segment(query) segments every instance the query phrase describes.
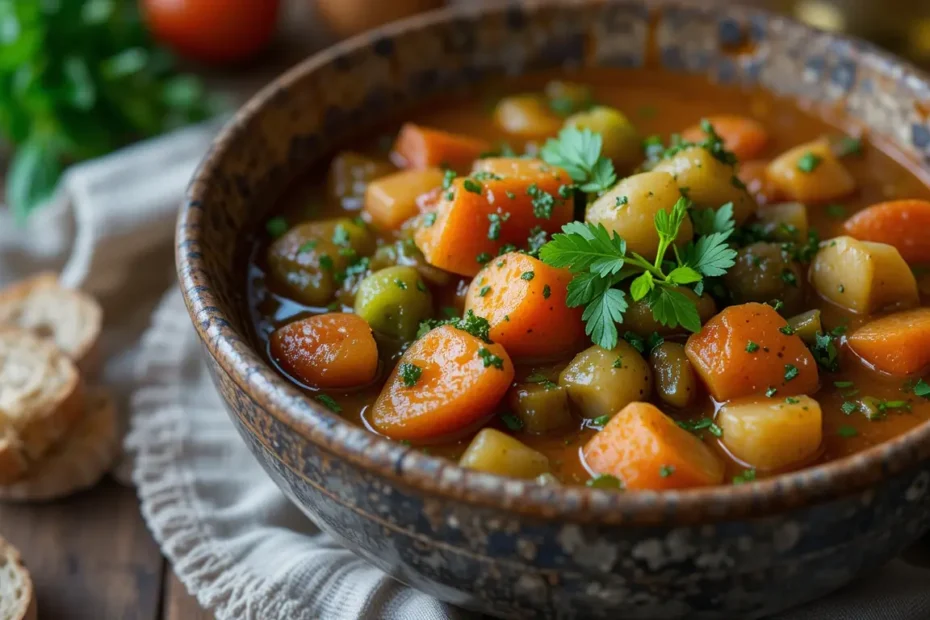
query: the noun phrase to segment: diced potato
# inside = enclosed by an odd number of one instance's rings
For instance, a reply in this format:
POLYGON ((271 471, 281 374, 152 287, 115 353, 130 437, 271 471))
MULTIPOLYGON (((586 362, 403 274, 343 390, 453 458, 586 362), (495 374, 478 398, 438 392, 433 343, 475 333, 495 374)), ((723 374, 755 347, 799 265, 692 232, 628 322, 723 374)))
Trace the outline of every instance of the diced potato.
POLYGON ((504 97, 498 102, 494 114, 495 122, 501 129, 509 134, 524 138, 538 138, 557 135, 562 126, 562 119, 550 109, 547 101, 541 96, 529 94, 504 97))
POLYGON ((508 397, 509 403, 515 414, 522 420, 525 430, 531 433, 540 434, 570 426, 572 422, 572 415, 570 411, 567 391, 562 387, 552 382, 546 381, 539 383, 519 383, 511 389, 508 397))
POLYGON ((617 169, 622 173, 629 172, 642 161, 642 141, 635 127, 623 113, 614 108, 603 106, 597 106, 589 110, 577 113, 566 119, 565 126, 588 129, 602 137, 602 147, 601 154, 613 161, 617 169))
POLYGON ((875 242, 860 241, 847 236, 843 236, 823 242, 810 268, 810 281, 821 296, 838 305, 857 313, 870 314, 878 310, 892 306, 902 309, 918 306, 919 298, 915 277, 899 253, 893 246, 875 242))
POLYGON ((631 402, 648 400, 651 396, 653 379, 651 368, 638 351, 625 341, 620 341, 612 351, 595 345, 579 353, 560 374, 558 384, 567 390, 569 397, 584 417, 591 419, 614 414, 631 402))
POLYGON ((557 109, 563 109, 578 110, 583 109, 591 105, 593 99, 593 95, 589 86, 582 84, 557 80, 554 80, 547 83, 544 89, 544 93, 550 102, 551 106, 557 109))
POLYGON ((784 195, 790 199, 806 203, 822 203, 842 198, 856 189, 855 180, 831 150, 827 140, 823 139, 793 147, 772 161, 766 171, 766 176, 778 189, 784 195))
MULTIPOLYGON (((672 328, 658 321, 655 317, 646 299, 637 301, 630 300, 627 310, 623 316, 623 325, 619 328, 621 334, 627 331, 631 331, 645 338, 654 332, 664 337, 677 334, 688 334, 688 330, 682 326, 672 328)), ((696 306, 702 325, 717 313, 715 300, 706 292, 699 298, 692 290, 685 287, 677 287, 676 290, 692 300, 696 306)))
POLYGON ((419 323, 433 315, 433 301, 430 291, 420 278, 419 272, 413 267, 400 265, 382 269, 364 278, 359 285, 354 305, 355 313, 365 319, 375 331, 404 340, 412 340, 416 335, 419 323))
POLYGON ((735 167, 717 159, 707 149, 696 146, 684 149, 673 156, 658 163, 652 170, 667 172, 673 176, 677 184, 693 202, 695 207, 704 209, 708 208, 717 209, 724 204, 732 202, 735 223, 739 226, 746 222, 757 210, 757 204, 737 176, 735 167))
POLYGON ((772 236, 774 240, 782 242, 793 242, 802 243, 806 241, 808 237, 809 226, 806 207, 797 201, 760 206, 757 215, 763 232, 772 236))
POLYGON ((783 301, 786 313, 796 313, 804 307, 803 272, 800 265, 778 243, 758 242, 739 249, 734 266, 724 275, 724 282, 731 293, 734 303, 758 302, 763 303, 776 299, 783 301))
POLYGON ((722 407, 716 417, 716 422, 723 432, 723 443, 734 456, 748 465, 763 470, 776 470, 803 463, 817 452, 822 440, 822 417, 820 405, 812 398, 803 395, 786 398, 750 399, 730 402, 722 407))
POLYGON ((420 211, 417 199, 422 195, 443 185, 444 172, 437 168, 427 168, 425 169, 410 169, 397 172, 373 181, 368 185, 365 195, 364 209, 370 216, 373 223, 381 229, 392 230, 399 228, 403 222, 417 215, 420 211))
POLYGON ((816 334, 823 331, 821 319, 821 311, 818 309, 813 309, 794 316, 788 319, 788 324, 803 341, 808 344, 813 344, 816 339, 816 334))
MULTIPOLYGON (((655 259, 659 241, 659 236, 654 224, 656 212, 663 210, 669 213, 682 195, 670 174, 662 172, 645 172, 628 177, 622 180, 610 190, 601 196, 587 208, 586 221, 595 224, 601 224, 609 231, 615 232, 626 241, 627 252, 636 252, 651 261, 655 259)), ((681 247, 691 239, 694 232, 689 218, 684 219, 675 243, 681 247)))
POLYGON ((340 202, 346 210, 357 210, 361 208, 368 184, 377 179, 392 173, 397 169, 389 162, 374 159, 351 151, 343 151, 334 157, 330 166, 328 180, 328 192, 330 196, 340 202))
POLYGON ((459 465, 466 468, 504 476, 528 479, 536 478, 549 472, 549 463, 546 456, 530 448, 518 440, 498 430, 486 428, 478 432, 460 459, 459 465))
POLYGON ((679 343, 665 342, 654 349, 650 355, 650 361, 655 378, 657 394, 662 401, 675 407, 684 408, 691 404, 696 400, 698 392, 698 379, 685 352, 684 346, 679 343))

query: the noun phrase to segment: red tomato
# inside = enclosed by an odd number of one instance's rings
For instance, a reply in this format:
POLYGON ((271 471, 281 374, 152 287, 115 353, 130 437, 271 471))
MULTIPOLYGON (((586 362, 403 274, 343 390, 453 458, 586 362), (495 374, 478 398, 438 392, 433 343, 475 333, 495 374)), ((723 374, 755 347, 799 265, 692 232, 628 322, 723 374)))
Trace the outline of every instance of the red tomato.
POLYGON ((264 47, 274 33, 279 9, 279 0, 141 0, 142 8, 149 28, 158 39, 184 56, 201 61, 216 63, 230 62, 244 59, 264 47))

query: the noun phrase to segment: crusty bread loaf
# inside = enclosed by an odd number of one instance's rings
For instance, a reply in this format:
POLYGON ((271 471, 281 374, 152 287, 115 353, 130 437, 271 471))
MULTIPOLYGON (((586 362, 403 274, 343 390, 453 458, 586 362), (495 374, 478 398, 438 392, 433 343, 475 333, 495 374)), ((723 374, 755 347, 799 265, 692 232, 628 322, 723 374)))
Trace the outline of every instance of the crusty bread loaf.
POLYGON ((37 605, 32 581, 17 549, 8 543, 0 537, 0 620, 37 620, 37 605))
POLYGON ((82 382, 77 369, 71 360, 49 340, 18 328, 0 327, 0 469, 0 478, 8 482, 22 475, 21 466, 42 457, 59 440, 64 436, 79 417, 83 409, 82 382))
POLYGON ((0 485, 0 501, 40 501, 63 497, 95 485, 109 469, 117 454, 119 445, 115 405, 110 395, 104 389, 97 388, 86 391, 84 413, 67 435, 40 460, 31 467, 26 476, 10 485, 0 485))
POLYGON ((10 325, 30 330, 41 336, 52 338, 58 347, 70 357, 86 375, 92 374, 97 361, 97 345, 102 323, 102 312, 98 303, 91 297, 79 291, 61 288, 55 274, 45 273, 21 282, 0 292, 0 325, 10 325))

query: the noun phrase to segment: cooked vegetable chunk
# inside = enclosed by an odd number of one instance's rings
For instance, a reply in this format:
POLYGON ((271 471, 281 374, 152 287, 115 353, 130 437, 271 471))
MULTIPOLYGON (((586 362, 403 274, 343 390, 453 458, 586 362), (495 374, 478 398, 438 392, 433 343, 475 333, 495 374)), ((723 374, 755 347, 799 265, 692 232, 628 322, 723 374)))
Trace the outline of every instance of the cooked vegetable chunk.
POLYGON ((823 139, 794 147, 771 162, 767 170, 767 177, 788 199, 808 203, 824 203, 841 198, 855 190, 855 180, 845 167, 833 153, 828 142, 823 139))
MULTIPOLYGON (((721 137, 725 148, 733 153, 741 161, 752 159, 760 155, 768 142, 768 133, 763 125, 754 119, 737 115, 716 115, 707 118, 715 133, 721 137)), ((681 134, 682 140, 698 143, 709 137, 700 124, 696 124, 684 130, 681 134)))
POLYGON ((680 489, 718 484, 723 480, 724 466, 712 450, 693 434, 683 429, 653 405, 642 402, 632 402, 616 414, 604 428, 588 441, 583 450, 583 455, 588 468, 600 474, 609 474, 621 480, 627 489, 644 490, 680 489))
POLYGON ((415 216, 421 211, 418 200, 423 194, 442 186, 444 175, 439 168, 428 168, 420 170, 403 170, 370 182, 365 195, 364 210, 370 215, 372 223, 384 230, 393 230, 399 228, 403 222, 415 216))
POLYGON ((460 172, 468 170, 472 162, 485 152, 490 150, 490 144, 485 141, 468 136, 425 127, 407 122, 401 129, 393 148, 393 155, 401 167, 420 169, 435 167, 448 167, 460 172))
POLYGON ((415 233, 415 242, 431 265, 462 275, 473 276, 507 244, 525 248, 529 236, 536 227, 551 234, 560 230, 561 226, 572 219, 574 201, 561 195, 559 189, 572 181, 565 171, 540 161, 499 158, 482 161, 480 170, 471 177, 455 179, 437 207, 435 220, 425 220, 415 233), (512 171, 507 175, 493 171, 512 171))
POLYGON ((433 312, 433 302, 429 289, 423 282, 418 271, 412 266, 395 266, 383 269, 368 276, 360 283, 355 299, 355 312, 369 323, 373 329, 384 334, 405 340, 411 340, 415 336, 420 322, 430 317, 433 312))
POLYGON ((716 422, 723 432, 722 442, 733 455, 751 467, 763 470, 776 470, 802 464, 816 454, 822 439, 822 417, 820 405, 812 398, 802 395, 788 398, 755 398, 730 402, 722 407, 716 417, 716 422))
MULTIPOLYGON (((645 338, 654 333, 664 336, 689 333, 687 329, 680 325, 672 328, 658 321, 649 306, 647 301, 643 299, 638 301, 630 301, 623 318, 623 322, 620 332, 631 331, 645 338)), ((675 290, 688 298, 695 304, 702 324, 711 318, 716 312, 716 305, 712 297, 706 293, 699 297, 690 289, 685 287, 676 287, 675 290)))
POLYGON ((776 299, 784 301, 786 313, 799 312, 804 306, 803 273, 800 265, 783 249, 782 244, 762 242, 757 242, 739 250, 735 264, 724 277, 724 282, 729 290, 735 303, 758 302, 766 302, 776 299))
POLYGON ((363 385, 372 381, 377 371, 378 361, 378 351, 368 323, 360 317, 352 314, 330 313, 311 317, 293 322, 275 331, 270 338, 270 350, 272 358, 286 371, 308 385, 323 388, 343 388, 363 385))
POLYGON ((514 370, 510 358, 502 346, 488 343, 451 325, 444 325, 430 331, 411 345, 403 355, 372 407, 369 421, 375 430, 393 439, 419 441, 437 439, 469 428, 490 416, 513 380, 514 370), (418 367, 419 373, 413 382, 404 370, 410 366, 418 367))
POLYGON ((899 253, 893 246, 874 242, 861 241, 844 236, 823 242, 810 268, 810 281, 819 294, 826 299, 840 306, 859 313, 870 314, 887 307, 909 308, 918 305, 919 297, 915 277, 899 253))
POLYGON ((762 231, 766 234, 771 235, 774 241, 803 243, 807 240, 809 228, 807 209, 803 204, 796 202, 787 202, 760 206, 757 214, 762 231))
POLYGON ((602 145, 601 154, 613 161, 617 169, 622 172, 631 171, 642 159, 642 141, 635 127, 623 113, 613 107, 597 106, 589 110, 576 113, 566 119, 565 125, 582 129, 588 129, 602 137, 602 145))
POLYGON ((697 377, 688 359, 683 345, 672 342, 666 342, 653 349, 650 355, 650 363, 655 377, 656 389, 660 399, 664 402, 675 407, 684 408, 694 403, 697 399, 699 388, 697 377))
POLYGON ((562 120, 549 106, 548 102, 540 95, 525 94, 506 97, 499 101, 494 112, 494 118, 498 127, 507 133, 522 138, 541 138, 557 134, 562 125, 562 120))
POLYGON ((586 85, 577 83, 558 80, 554 80, 547 83, 544 89, 545 94, 549 102, 549 108, 564 116, 573 112, 589 108, 593 102, 593 95, 590 87, 586 85))
POLYGON ((460 467, 500 475, 526 479, 535 478, 549 472, 549 463, 548 458, 512 437, 495 429, 485 428, 477 434, 459 460, 460 467))
POLYGON ((339 275, 344 273, 352 256, 369 256, 375 249, 373 234, 364 226, 345 217, 331 220, 303 223, 296 226, 272 243, 267 254, 269 269, 275 283, 283 287, 297 300, 308 305, 323 306, 330 302, 337 288, 339 275))
POLYGON ((571 426, 573 419, 569 406, 567 390, 550 381, 544 380, 539 382, 528 382, 518 383, 510 390, 508 400, 511 407, 517 416, 523 423, 523 427, 527 432, 539 434, 565 428, 571 426))
MULTIPOLYGON (((669 173, 652 171, 633 175, 622 180, 588 206, 585 220, 591 223, 603 225, 609 232, 615 232, 626 241, 627 251, 637 253, 649 260, 654 260, 658 249, 659 235, 654 224, 656 212, 663 211, 670 213, 681 196, 678 186, 669 173)), ((693 237, 693 227, 690 219, 686 218, 683 223, 676 238, 676 245, 683 246, 693 237)))
POLYGON ((923 200, 897 200, 877 204, 855 214, 845 224, 846 233, 859 240, 878 242, 894 246, 899 252, 904 260, 910 263, 930 262, 930 202, 923 200))
POLYGON ((794 316, 788 319, 788 324, 801 339, 809 345, 814 343, 816 339, 816 333, 824 331, 822 325, 820 309, 813 309, 794 316))
POLYGON ((690 361, 713 397, 720 402, 742 397, 762 394, 770 388, 776 389, 779 397, 813 393, 818 385, 818 373, 815 361, 805 345, 797 335, 787 333, 787 323, 771 306, 755 303, 727 307, 706 324, 700 332, 691 336, 686 345, 686 352, 690 361))
POLYGON ((554 268, 529 255, 513 252, 492 261, 472 280, 467 293, 465 308, 488 320, 491 326, 491 340, 501 344, 514 358, 549 358, 577 351, 584 338, 584 324, 581 318, 583 308, 570 308, 565 305, 567 286, 573 277, 568 270, 554 268))
POLYGON ((589 418, 613 415, 631 402, 651 398, 653 380, 651 368, 636 349, 625 341, 620 341, 612 351, 594 345, 576 355, 560 375, 558 383, 568 391, 568 395, 582 416, 589 418))
POLYGON ((737 226, 743 225, 756 211, 758 205, 737 176, 735 167, 718 159, 707 149, 700 147, 690 147, 683 149, 668 159, 663 159, 652 170, 666 172, 673 176, 678 186, 684 190, 697 208, 708 208, 717 209, 724 204, 732 201, 734 220, 737 226))
POLYGON ((848 339, 849 346, 859 357, 872 367, 881 372, 898 376, 916 375, 925 371, 930 363, 930 308, 919 308, 896 313, 870 322, 856 330, 848 339))
POLYGON ((396 171, 395 167, 386 161, 381 161, 350 151, 339 152, 330 165, 328 181, 328 189, 329 195, 336 199, 347 210, 355 211, 361 207, 368 185, 373 181, 396 171))
POLYGON ((784 198, 777 186, 767 178, 766 171, 770 162, 766 160, 752 160, 739 163, 737 176, 742 182, 759 205, 772 204, 784 198))

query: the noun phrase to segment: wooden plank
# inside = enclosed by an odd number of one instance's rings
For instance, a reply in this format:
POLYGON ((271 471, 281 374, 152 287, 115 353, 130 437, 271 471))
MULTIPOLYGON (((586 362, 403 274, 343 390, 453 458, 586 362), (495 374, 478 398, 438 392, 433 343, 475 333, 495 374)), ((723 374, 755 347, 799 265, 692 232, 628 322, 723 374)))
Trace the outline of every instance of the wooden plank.
POLYGON ((202 609, 196 599, 188 593, 185 587, 176 576, 170 566, 166 562, 164 582, 163 620, 213 620, 214 616, 206 610, 202 609))
POLYGON ((99 620, 105 618, 128 620, 158 620, 162 590, 163 560, 139 513, 138 502, 133 490, 108 480, 96 488, 67 499, 45 504, 0 506, 0 533, 21 550, 36 586, 40 617, 64 620, 99 620))

